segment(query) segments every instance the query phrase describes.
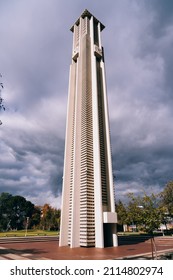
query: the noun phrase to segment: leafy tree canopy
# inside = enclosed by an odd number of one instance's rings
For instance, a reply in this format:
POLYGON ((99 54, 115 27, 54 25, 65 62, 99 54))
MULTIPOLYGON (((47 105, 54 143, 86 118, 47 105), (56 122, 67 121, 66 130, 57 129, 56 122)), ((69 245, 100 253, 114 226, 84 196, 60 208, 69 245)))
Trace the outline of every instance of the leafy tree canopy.
POLYGON ((119 223, 131 225, 132 224, 136 225, 137 229, 141 229, 147 231, 145 232, 151 233, 160 226, 160 224, 164 222, 165 212, 165 208, 161 205, 160 201, 159 196, 154 194, 148 195, 145 192, 143 196, 136 196, 132 193, 128 193, 128 202, 126 205, 119 201, 116 207, 118 215, 118 219, 119 223))
POLYGON ((163 191, 164 192, 161 192, 160 196, 162 201, 162 205, 167 209, 168 215, 172 216, 173 218, 173 181, 169 181, 171 182, 168 182, 163 191))
POLYGON ((45 204, 42 209, 42 215, 40 224, 42 228, 42 229, 53 230, 59 230, 60 224, 60 213, 61 213, 59 209, 58 210, 52 207, 48 204, 45 204))
POLYGON ((2 230, 15 229, 22 229, 25 221, 27 217, 31 218, 34 211, 34 206, 31 202, 26 200, 24 197, 20 196, 12 196, 11 194, 7 193, 2 193, 0 196, 0 229, 2 230))

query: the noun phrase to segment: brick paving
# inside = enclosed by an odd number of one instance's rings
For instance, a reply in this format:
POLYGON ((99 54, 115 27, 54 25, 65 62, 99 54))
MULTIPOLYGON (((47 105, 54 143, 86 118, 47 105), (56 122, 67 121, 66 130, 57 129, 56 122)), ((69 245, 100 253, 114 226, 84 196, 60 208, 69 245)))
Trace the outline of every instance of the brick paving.
MULTIPOLYGON (((124 245, 113 248, 105 248, 101 249, 95 248, 79 248, 59 247, 59 246, 57 241, 42 242, 12 243, 4 243, 0 248, 0 260, 25 260, 60 260, 103 260, 126 259, 133 259, 141 257, 151 258, 151 239, 144 242, 140 242, 136 244, 124 245)), ((156 237, 155 239, 156 243, 157 255, 168 253, 168 252, 173 253, 173 237, 156 237)))

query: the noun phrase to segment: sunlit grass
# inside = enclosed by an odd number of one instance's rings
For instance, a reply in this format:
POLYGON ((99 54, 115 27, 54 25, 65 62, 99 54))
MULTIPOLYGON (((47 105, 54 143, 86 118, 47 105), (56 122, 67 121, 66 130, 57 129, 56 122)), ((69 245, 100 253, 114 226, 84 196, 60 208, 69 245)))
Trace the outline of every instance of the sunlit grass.
POLYGON ((56 231, 40 230, 27 230, 27 233, 26 230, 17 230, 19 231, 14 231, 0 232, 0 237, 24 237, 25 235, 30 236, 57 236, 58 234, 58 232, 56 231))

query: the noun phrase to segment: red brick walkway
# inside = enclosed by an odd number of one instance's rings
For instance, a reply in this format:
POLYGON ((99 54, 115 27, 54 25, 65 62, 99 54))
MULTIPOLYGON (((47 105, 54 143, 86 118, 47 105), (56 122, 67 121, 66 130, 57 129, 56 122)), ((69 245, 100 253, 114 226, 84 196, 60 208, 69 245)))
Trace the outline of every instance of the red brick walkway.
MULTIPOLYGON (((7 256, 15 255, 14 259, 41 259, 64 260, 98 260, 130 258, 131 257, 135 258, 135 256, 143 256, 147 254, 151 256, 151 240, 131 245, 125 245, 113 248, 106 248, 102 249, 94 248, 76 248, 72 249, 68 247, 59 247, 58 242, 54 241, 48 242, 42 242, 20 243, 7 243, 0 245, 0 259, 9 259, 12 258, 7 256)), ((155 237, 156 243, 157 255, 167 252, 173 252, 173 237, 155 237)))

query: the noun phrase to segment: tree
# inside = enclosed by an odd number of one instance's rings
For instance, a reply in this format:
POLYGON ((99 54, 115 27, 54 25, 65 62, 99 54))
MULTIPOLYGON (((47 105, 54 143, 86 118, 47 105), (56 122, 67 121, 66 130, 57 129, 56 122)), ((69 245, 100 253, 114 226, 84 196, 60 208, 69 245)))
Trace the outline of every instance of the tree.
POLYGON ((5 230, 10 228, 10 224, 11 218, 10 220, 10 215, 11 209, 10 211, 11 206, 10 205, 10 201, 12 197, 12 195, 8 193, 2 193, 0 196, 0 231, 5 230))
POLYGON ((42 214, 41 221, 40 223, 43 229, 50 230, 59 230, 60 222, 60 212, 59 208, 58 210, 52 207, 48 204, 45 204, 42 209, 42 214))
POLYGON ((128 203, 126 208, 127 214, 126 220, 128 225, 135 225, 137 229, 137 230, 141 229, 141 224, 143 227, 143 216, 140 205, 141 205, 141 197, 139 196, 135 197, 133 193, 129 193, 128 196, 128 203))
POLYGON ((0 196, 0 228, 1 230, 18 229, 23 229, 27 217, 31 218, 34 211, 34 206, 31 202, 26 200, 24 197, 20 196, 12 196, 11 194, 7 193, 2 193, 0 196))
POLYGON ((162 205, 166 208, 168 216, 173 217, 173 181, 169 181, 171 182, 168 182, 163 191, 163 192, 160 193, 161 201, 162 201, 162 205))
POLYGON ((128 224, 135 224, 137 228, 137 229, 141 229, 147 232, 152 234, 154 230, 158 228, 162 222, 164 217, 164 209, 160 204, 159 198, 158 195, 152 194, 150 196, 145 193, 142 197, 140 196, 135 197, 133 193, 132 193, 128 195, 129 201, 126 209, 127 213, 127 220, 128 224))
POLYGON ((115 206, 117 214, 118 222, 118 224, 123 226, 123 228, 126 223, 127 225, 127 212, 126 207, 120 199, 116 204, 115 206))
POLYGON ((164 214, 164 210, 162 206, 160 204, 160 200, 159 202, 158 196, 152 193, 150 196, 149 196, 145 194, 141 201, 143 217, 143 221, 145 226, 145 230, 150 233, 153 233, 154 230, 159 228, 163 220, 164 214))
POLYGON ((29 223, 29 227, 32 228, 39 228, 41 219, 41 207, 39 206, 34 206, 34 210, 31 218, 29 223))
POLYGON ((23 228, 23 224, 25 223, 27 217, 31 218, 34 210, 34 206, 30 201, 26 201, 26 200, 24 197, 20 196, 13 196, 11 200, 12 211, 11 216, 11 222, 10 224, 12 228, 21 229, 23 228))

